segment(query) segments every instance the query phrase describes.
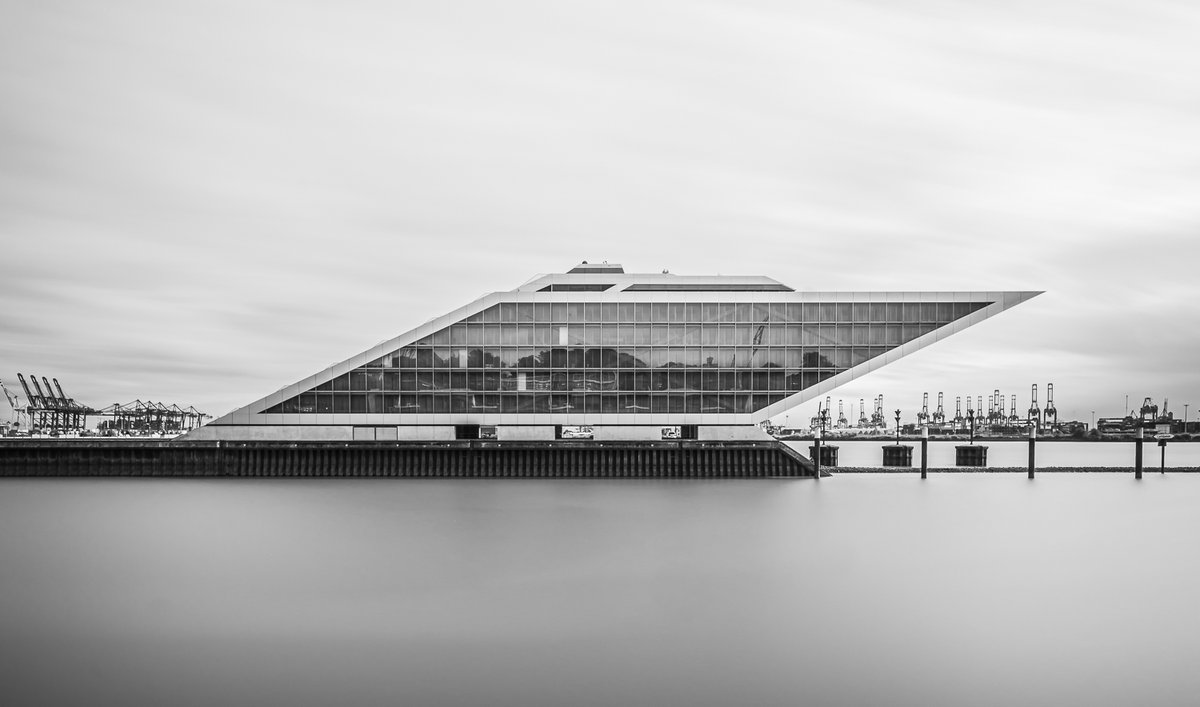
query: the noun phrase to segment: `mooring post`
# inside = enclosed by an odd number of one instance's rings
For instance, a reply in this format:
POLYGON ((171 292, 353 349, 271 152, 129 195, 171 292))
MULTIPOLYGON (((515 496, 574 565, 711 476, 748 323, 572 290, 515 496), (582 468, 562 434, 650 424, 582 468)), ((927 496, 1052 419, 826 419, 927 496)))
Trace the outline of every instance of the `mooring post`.
POLYGON ((1165 474, 1165 451, 1167 442, 1167 438, 1160 438, 1159 441, 1160 450, 1161 454, 1160 459, 1160 474, 1165 474))
POLYGON ((921 476, 922 480, 927 478, 927 461, 928 453, 929 431, 927 426, 923 426, 921 434, 921 451, 922 457, 921 476))
POLYGON ((1135 432, 1135 479, 1142 479, 1143 463, 1143 429, 1139 426, 1135 432))
POLYGON ((1035 479, 1035 455, 1036 433, 1036 426, 1031 425, 1029 430, 1028 449, 1028 479, 1035 479))
POLYGON ((819 426, 814 435, 814 460, 815 478, 818 482, 821 477, 820 468, 821 470, 821 430, 819 426))

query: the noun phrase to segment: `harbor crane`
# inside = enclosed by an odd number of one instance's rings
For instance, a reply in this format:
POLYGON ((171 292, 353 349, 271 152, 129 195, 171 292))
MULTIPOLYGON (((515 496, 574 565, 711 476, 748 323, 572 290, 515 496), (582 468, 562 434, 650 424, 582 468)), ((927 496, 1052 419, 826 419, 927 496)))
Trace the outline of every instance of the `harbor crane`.
POLYGON ((21 426, 22 420, 26 415, 25 408, 21 406, 20 399, 17 395, 10 392, 0 379, 0 387, 8 402, 12 409, 12 419, 17 427, 21 426))
MULTIPOLYGON (((965 421, 962 411, 962 396, 956 396, 956 408, 955 415, 952 421, 953 427, 956 430, 964 425, 965 421)), ((969 399, 968 404, 969 406, 969 399)))
POLYGON ((886 422, 883 415, 883 395, 879 394, 875 400, 875 406, 871 420, 871 424, 873 427, 886 428, 886 422))
POLYGON ((938 396, 937 408, 932 416, 932 422, 939 425, 944 424, 946 419, 943 404, 943 393, 939 391, 938 396))
POLYGON ((917 422, 918 426, 923 426, 927 424, 929 420, 929 410, 928 406, 929 400, 929 395, 927 392, 923 394, 923 403, 921 411, 917 415, 917 422))
POLYGON ((18 379, 25 393, 28 405, 34 407, 44 407, 44 403, 42 400, 41 396, 34 394, 22 374, 18 373, 18 379))
POLYGON ((870 419, 866 417, 865 410, 865 400, 862 398, 860 398, 860 414, 858 422, 858 427, 863 428, 868 427, 870 423, 870 419))
POLYGON ((1010 426, 1014 426, 1018 425, 1020 421, 1017 410, 1017 394, 1012 394, 1010 398, 1010 403, 1008 419, 1008 423, 1010 426))
POLYGON ((991 424, 999 426, 1003 424, 1005 419, 1004 412, 1004 399, 999 390, 994 388, 992 408, 989 411, 988 419, 991 424))
POLYGON ((819 401, 817 415, 811 419, 811 430, 821 429, 823 417, 826 422, 831 416, 831 397, 827 396, 824 403, 824 407, 819 401))
POLYGON ((1031 401, 1031 405, 1028 411, 1028 420, 1031 427, 1040 430, 1042 426, 1041 421, 1041 413, 1037 399, 1037 384, 1032 384, 1031 401))
POLYGON ((1158 416, 1158 406, 1153 403, 1151 397, 1146 397, 1140 411, 1140 418, 1141 422, 1153 422, 1158 416))
POLYGON ((836 425, 839 428, 846 428, 850 425, 844 413, 843 400, 839 398, 839 413, 836 425))
POLYGON ((1053 395, 1054 390, 1053 383, 1048 383, 1046 391, 1046 404, 1043 413, 1044 424, 1051 427, 1057 427, 1057 411, 1054 404, 1053 395))

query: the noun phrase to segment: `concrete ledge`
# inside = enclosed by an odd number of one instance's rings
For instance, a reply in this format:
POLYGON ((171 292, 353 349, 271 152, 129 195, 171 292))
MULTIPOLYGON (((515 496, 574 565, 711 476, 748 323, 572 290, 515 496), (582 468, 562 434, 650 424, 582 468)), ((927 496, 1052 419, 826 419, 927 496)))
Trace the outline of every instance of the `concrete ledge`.
POLYGON ((398 426, 395 440, 400 441, 450 441, 456 438, 455 427, 447 425, 424 425, 420 426, 398 426))
POLYGON ((593 428, 593 440, 598 441, 662 441, 662 425, 621 426, 609 425, 597 425, 593 428))
POLYGON ((699 425, 697 432, 698 439, 704 441, 771 441, 775 440, 767 432, 757 425, 699 425))
POLYGON ((177 438, 182 441, 207 441, 211 440, 232 441, 280 441, 284 442, 321 441, 354 441, 354 428, 350 426, 233 425, 205 425, 177 438))
POLYGON ((536 426, 504 425, 500 425, 496 428, 498 441, 554 441, 556 437, 556 427, 546 425, 536 426))

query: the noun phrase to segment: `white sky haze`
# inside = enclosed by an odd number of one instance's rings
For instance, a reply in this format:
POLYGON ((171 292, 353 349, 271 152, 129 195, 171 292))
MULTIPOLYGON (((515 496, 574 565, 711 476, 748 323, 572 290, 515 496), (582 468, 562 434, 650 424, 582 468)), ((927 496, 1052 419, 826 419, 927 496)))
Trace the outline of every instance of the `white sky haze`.
MULTIPOLYGON (((888 408, 916 412, 922 392, 986 396, 996 387, 1028 408, 1029 384, 1054 382, 1060 419, 1114 416, 1150 395, 1181 417, 1183 403, 1200 403, 1200 313, 1196 307, 1200 222, 1200 6, 1191 2, 470 2, 9 2, 0 25, 0 379, 15 389, 17 372, 58 377, 69 395, 95 407, 138 399, 180 403, 220 415, 475 298, 587 260, 621 262, 632 272, 764 274, 803 290, 1046 290, 1045 294, 836 391, 848 406, 883 393, 888 408)), ((795 411, 791 424, 811 416, 815 402, 795 411)))

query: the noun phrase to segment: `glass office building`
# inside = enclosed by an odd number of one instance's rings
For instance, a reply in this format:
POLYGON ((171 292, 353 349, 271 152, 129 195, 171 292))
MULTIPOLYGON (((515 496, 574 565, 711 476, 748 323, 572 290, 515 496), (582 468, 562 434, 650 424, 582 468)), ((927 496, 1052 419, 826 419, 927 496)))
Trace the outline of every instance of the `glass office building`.
POLYGON ((512 291, 490 295, 209 424, 208 436, 245 427, 240 436, 264 439, 275 428, 283 439, 304 439, 306 430, 320 437, 386 439, 448 438, 455 426, 493 425, 527 429, 557 425, 630 426, 694 425, 719 427, 752 425, 1037 294, 1032 292, 801 293, 766 277, 689 277, 666 274, 626 274, 620 266, 583 264, 567 273, 541 276, 512 291))

